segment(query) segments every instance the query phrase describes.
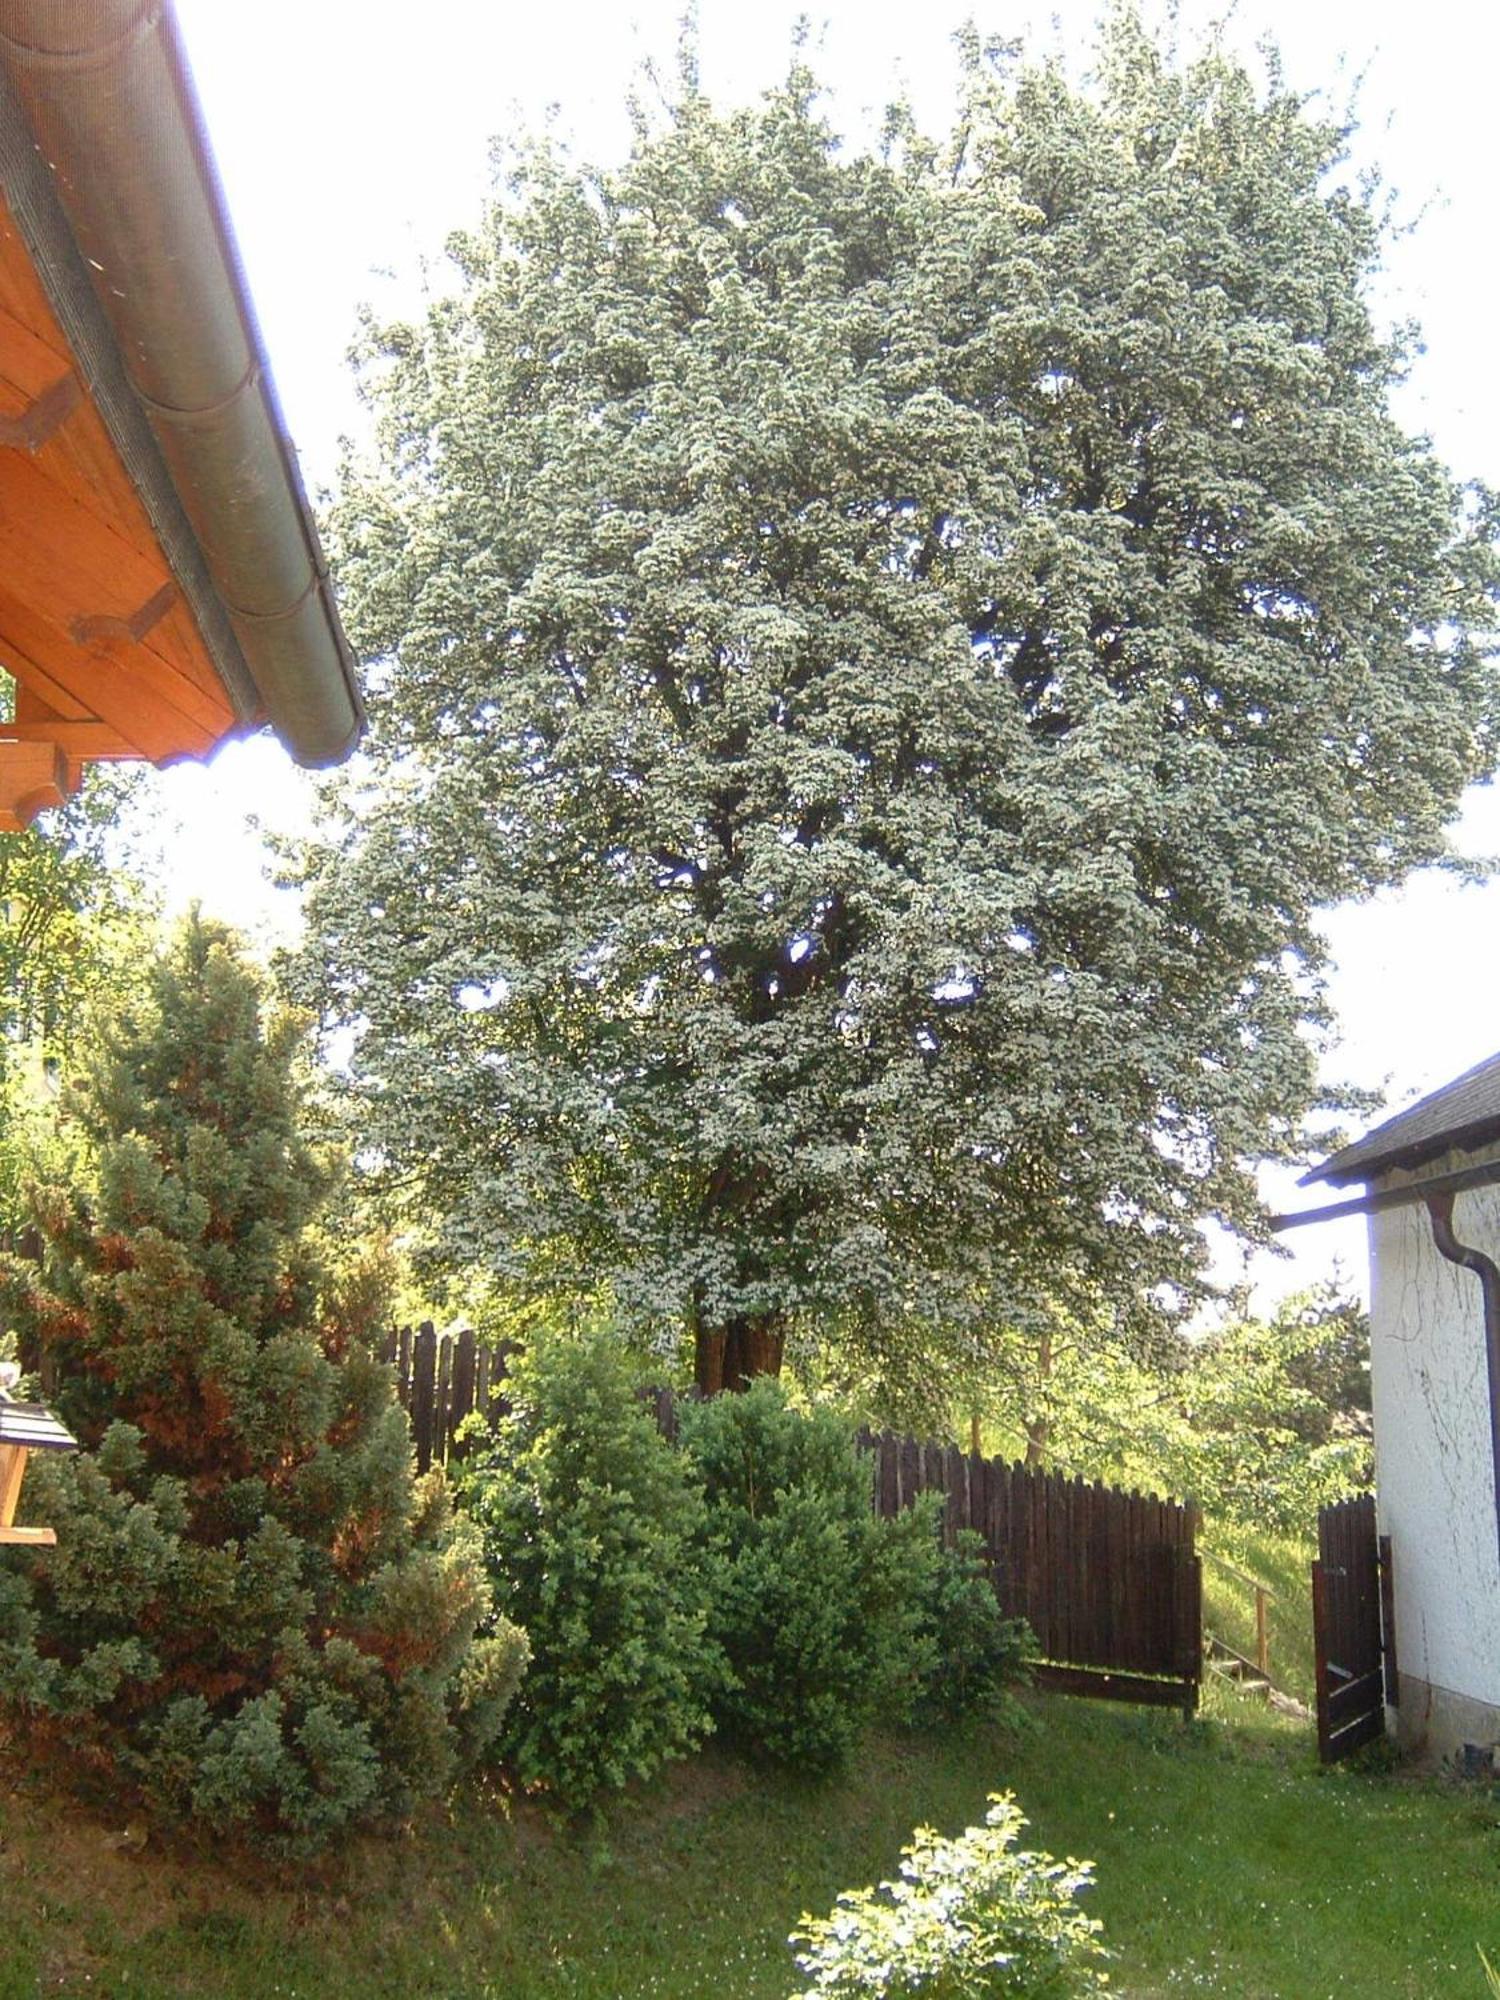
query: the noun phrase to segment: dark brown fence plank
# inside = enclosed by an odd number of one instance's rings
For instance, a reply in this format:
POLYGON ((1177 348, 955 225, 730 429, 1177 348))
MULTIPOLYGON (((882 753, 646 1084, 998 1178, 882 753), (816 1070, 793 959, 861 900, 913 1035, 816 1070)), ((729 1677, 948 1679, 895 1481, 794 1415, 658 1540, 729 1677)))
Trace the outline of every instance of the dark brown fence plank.
POLYGON ((1043 1661, 1032 1668, 1033 1677, 1037 1685, 1056 1691, 1151 1706, 1182 1708, 1184 1701, 1184 1691, 1180 1680, 1173 1678, 1155 1678, 1138 1674, 1081 1668, 1043 1661))
POLYGON ((425 1473, 433 1462, 435 1381, 437 1337, 432 1324, 428 1322, 419 1327, 411 1343, 411 1376, 409 1409, 418 1470, 425 1473))
POLYGON ((888 1430, 880 1434, 877 1445, 879 1456, 877 1479, 880 1512, 883 1518, 893 1518, 900 1508, 899 1476, 899 1449, 897 1440, 888 1430))
POLYGON ((1372 1705, 1379 1706, 1377 1698, 1383 1694, 1383 1677, 1378 1669, 1373 1672, 1334 1686, 1330 1690, 1327 1706, 1330 1725, 1336 1731, 1347 1726, 1369 1711, 1372 1705))
POLYGON ((478 1346, 475 1363, 474 1408, 488 1421, 490 1411, 490 1378, 492 1351, 487 1345, 478 1346))
POLYGON ((453 1343, 450 1335, 444 1334, 438 1341, 437 1379, 434 1400, 432 1457, 438 1460, 446 1460, 451 1433, 450 1409, 452 1351, 453 1343))

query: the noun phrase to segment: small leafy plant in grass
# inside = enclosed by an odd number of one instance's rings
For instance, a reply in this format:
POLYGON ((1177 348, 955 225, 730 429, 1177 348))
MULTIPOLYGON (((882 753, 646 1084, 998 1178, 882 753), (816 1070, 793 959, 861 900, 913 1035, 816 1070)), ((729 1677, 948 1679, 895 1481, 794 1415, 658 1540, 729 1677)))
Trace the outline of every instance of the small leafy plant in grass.
POLYGON ((909 2000, 978 2000, 994 1994, 1044 2000, 1101 1992, 1106 1986, 1099 1923, 1077 1908, 1076 1897, 1092 1880, 1092 1865, 1016 1848, 1027 1822, 1011 1794, 992 1794, 984 1823, 949 1840, 922 1826, 902 1852, 900 1878, 869 1889, 843 1892, 829 1918, 803 1917, 803 1928, 792 1936, 798 1968, 811 1982, 794 2000, 909 2000))

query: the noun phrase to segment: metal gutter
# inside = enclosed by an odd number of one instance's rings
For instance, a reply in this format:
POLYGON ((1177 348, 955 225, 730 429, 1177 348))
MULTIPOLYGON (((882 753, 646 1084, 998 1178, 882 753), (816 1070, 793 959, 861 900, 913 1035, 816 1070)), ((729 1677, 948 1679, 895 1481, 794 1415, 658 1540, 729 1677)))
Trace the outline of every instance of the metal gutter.
POLYGON ((1370 1190, 1363 1197, 1296 1214, 1273 1216, 1269 1225, 1276 1231, 1339 1217, 1421 1204, 1426 1207, 1435 1248, 1446 1260, 1472 1272, 1480 1280, 1486 1360, 1491 1455, 1497 1515, 1497 1534, 1500 1538, 1500 1266, 1484 1252, 1459 1240, 1453 1228, 1454 1204, 1459 1193, 1500 1182, 1500 1159, 1425 1178, 1396 1187, 1370 1190))
POLYGON ((312 515, 273 387, 174 16, 166 0, 0 0, 0 64, 9 75, 138 401, 266 712, 296 761, 313 767, 336 763, 352 751, 364 723, 355 665, 341 625, 312 515))

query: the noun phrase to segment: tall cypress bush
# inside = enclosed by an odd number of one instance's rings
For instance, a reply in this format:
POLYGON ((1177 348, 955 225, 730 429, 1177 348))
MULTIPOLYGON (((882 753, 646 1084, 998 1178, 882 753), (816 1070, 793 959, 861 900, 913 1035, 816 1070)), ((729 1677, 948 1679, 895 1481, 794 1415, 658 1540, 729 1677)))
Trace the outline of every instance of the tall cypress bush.
POLYGON ((6 1551, 0 1559, 0 1705, 24 1719, 29 1746, 128 1787, 156 1809, 307 1847, 354 1823, 404 1809, 492 1736, 525 1662, 525 1636, 502 1621, 490 1639, 474 1639, 490 1603, 471 1539, 452 1525, 441 1475, 414 1482, 406 1422, 359 1323, 361 1288, 332 1285, 310 1234, 327 1177, 298 1131, 294 1023, 269 1017, 260 987, 224 932, 193 917, 151 975, 148 1003, 120 1028, 68 1103, 92 1164, 85 1185, 37 1190, 43 1265, 8 1268, 9 1305, 25 1349, 43 1360, 56 1404, 86 1449, 28 1473, 34 1510, 59 1530, 54 1552, 6 1551))

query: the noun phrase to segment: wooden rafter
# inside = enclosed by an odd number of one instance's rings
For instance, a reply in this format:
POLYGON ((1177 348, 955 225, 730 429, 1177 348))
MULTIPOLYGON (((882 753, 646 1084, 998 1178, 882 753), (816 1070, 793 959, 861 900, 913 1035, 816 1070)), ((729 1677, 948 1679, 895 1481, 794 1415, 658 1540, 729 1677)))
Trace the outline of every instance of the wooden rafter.
POLYGON ((15 721, 0 724, 0 830, 14 829, 76 788, 84 763, 94 759, 145 759, 161 765, 184 756, 203 757, 242 726, 169 567, 137 491, 88 393, 15 225, 0 202, 0 664, 16 682, 15 721))

